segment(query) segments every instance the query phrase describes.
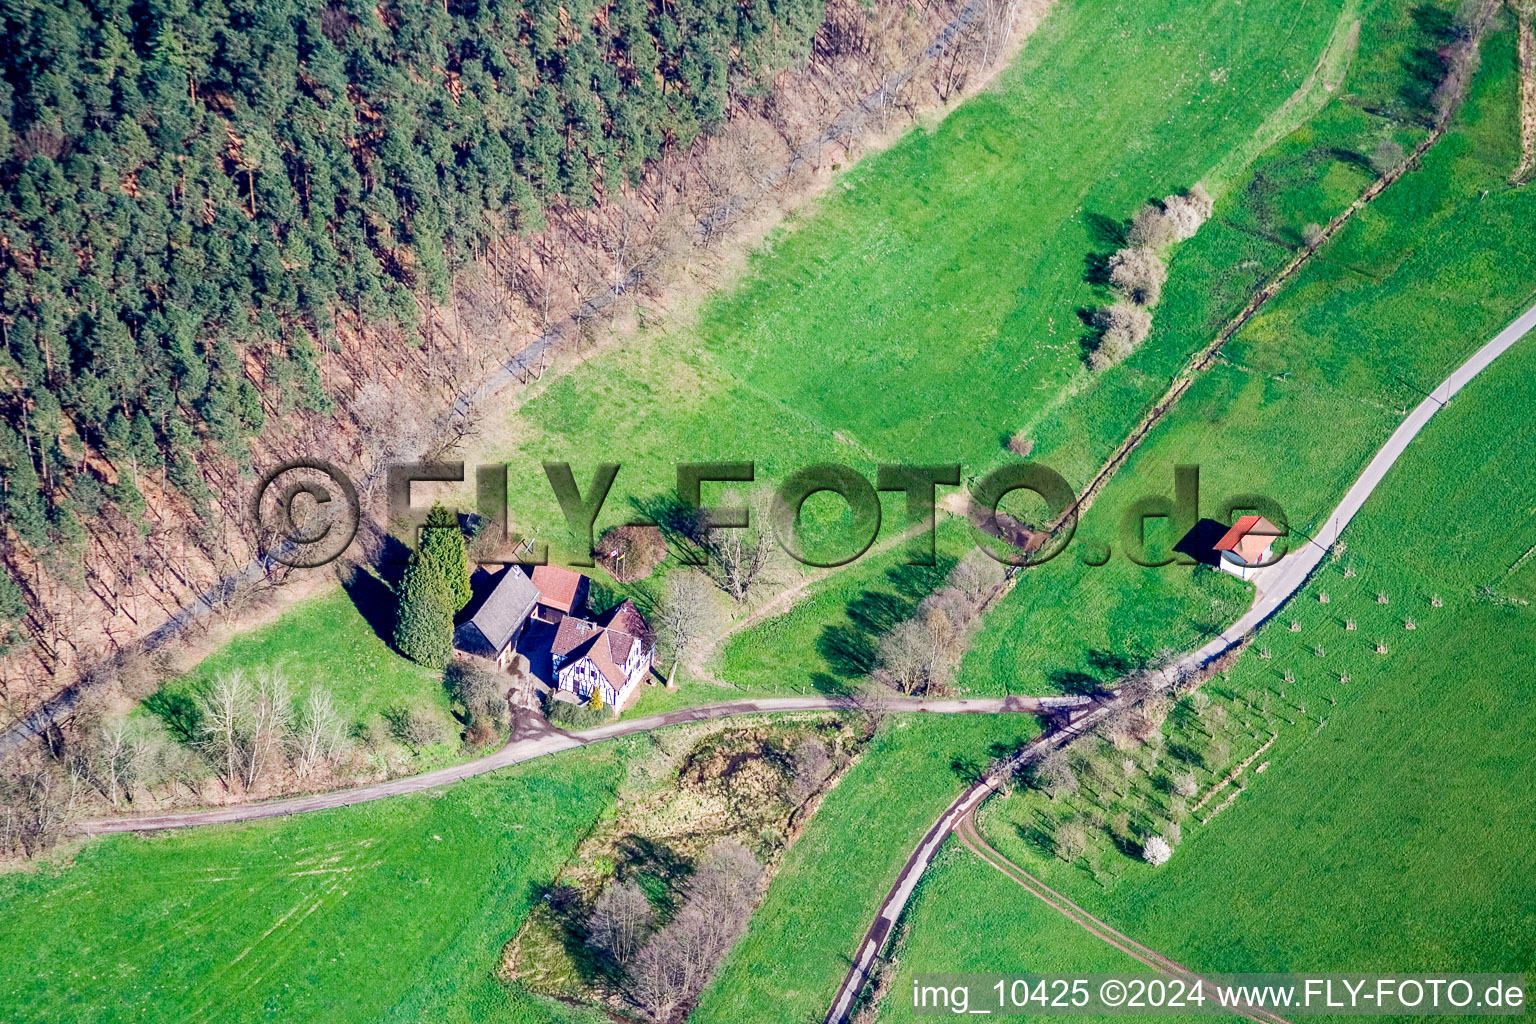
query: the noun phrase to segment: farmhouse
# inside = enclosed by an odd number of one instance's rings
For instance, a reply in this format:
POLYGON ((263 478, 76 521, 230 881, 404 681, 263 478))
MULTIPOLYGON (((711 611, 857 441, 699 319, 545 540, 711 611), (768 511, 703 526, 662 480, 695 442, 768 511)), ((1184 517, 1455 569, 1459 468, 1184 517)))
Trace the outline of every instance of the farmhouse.
POLYGON ((632 601, 626 600, 594 622, 570 613, 562 617, 551 648, 555 690, 572 694, 585 701, 597 690, 604 704, 618 711, 624 706, 651 668, 654 656, 654 642, 648 624, 632 601))
POLYGON ((522 568, 514 565, 495 574, 477 568, 472 584, 477 592, 487 585, 492 587, 470 618, 457 627, 454 639, 456 647, 469 653, 493 659, 499 669, 506 669, 515 652, 517 642, 540 597, 540 592, 522 568))
POLYGON ((1247 515, 1239 518, 1213 548, 1220 553, 1219 568, 1244 580, 1250 580, 1256 571, 1268 563, 1274 540, 1284 532, 1265 518, 1258 515, 1247 515))
POLYGON ((558 624, 565 615, 580 614, 585 607, 588 596, 590 580, 584 575, 558 566, 548 565, 534 566, 531 579, 538 592, 538 603, 533 615, 541 621, 558 624))

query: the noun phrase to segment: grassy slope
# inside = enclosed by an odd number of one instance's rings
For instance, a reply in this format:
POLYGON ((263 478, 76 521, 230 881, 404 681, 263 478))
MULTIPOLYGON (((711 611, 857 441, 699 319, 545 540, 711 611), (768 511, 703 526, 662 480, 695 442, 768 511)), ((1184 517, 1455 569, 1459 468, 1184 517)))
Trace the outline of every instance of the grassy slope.
MULTIPOLYGON (((1349 3, 1310 0, 1298 11, 1278 0, 1244 11, 1216 2, 1138 4, 1072 0, 1053 13, 993 90, 960 108, 933 132, 915 131, 892 150, 861 163, 814 211, 759 252, 743 285, 710 303, 696 330, 653 333, 620 351, 605 353, 538 388, 498 434, 510 459, 514 518, 551 535, 559 518, 536 459, 571 458, 584 485, 589 462, 610 457, 626 463, 604 519, 627 518, 632 497, 651 498, 670 490, 676 461, 756 457, 764 480, 819 459, 842 459, 868 469, 876 461, 963 460, 972 474, 1002 459, 1000 437, 1022 426, 1040 431, 1040 454, 1078 480, 1116 442, 1180 360, 1241 303, 1247 290, 1288 252, 1260 233, 1209 228, 1179 254, 1190 288, 1172 287, 1164 308, 1178 308, 1131 363, 1088 383, 1079 361, 1077 310, 1100 300, 1083 278, 1083 259, 1106 248, 1102 221, 1124 219, 1145 197, 1186 187, 1253 141, 1325 49, 1349 3), (1270 31, 1268 6, 1285 9, 1283 34, 1270 31), (1110 39, 1118 52, 1112 69, 1098 58, 1110 39)), ((388 703, 442 704, 442 693, 376 640, 338 594, 298 611, 287 638, 275 629, 233 646, 208 666, 290 664, 330 685, 361 720, 388 703)), ((656 695, 647 710, 715 698, 656 695)), ((896 502, 886 501, 885 536, 905 523, 896 502)), ((751 692, 769 692, 781 683, 745 682, 751 692)))
POLYGON ((448 722, 448 699, 439 674, 399 657, 364 616, 345 589, 340 589, 297 605, 273 623, 233 639, 190 672, 162 688, 166 694, 187 694, 224 672, 233 670, 258 671, 271 668, 283 671, 300 692, 314 685, 330 692, 339 707, 358 725, 375 719, 382 710, 394 706, 418 707, 433 712, 448 722))
POLYGON ((1276 688, 1286 668, 1297 676, 1286 698, 1314 709, 1230 810, 1191 836, 1163 871, 1132 864, 1112 888, 1101 890, 1075 869, 1041 861, 1010 827, 1017 814, 1005 806, 987 817, 989 838, 1128 932, 1193 964, 1216 970, 1377 970, 1448 966, 1463 970, 1528 970, 1535 966, 1536 859, 1523 826, 1536 811, 1527 771, 1536 754, 1536 706, 1530 691, 1536 672, 1536 563, 1520 560, 1536 541, 1531 519, 1536 496, 1526 410, 1536 398, 1536 345, 1528 339, 1488 370, 1431 422, 1350 528, 1345 558, 1324 568, 1287 615, 1303 628, 1292 634, 1285 620, 1266 629, 1256 643, 1273 648, 1273 659, 1243 658, 1231 679, 1234 689, 1276 688), (1317 722, 1325 692, 1344 697, 1317 722), (1356 616, 1361 627, 1353 636, 1343 629, 1343 618, 1356 616), (1378 636, 1389 643, 1386 657, 1372 649, 1378 636), (1328 589, 1329 604, 1307 599, 1328 589))
POLYGON ((895 954, 893 981, 877 1015, 882 1022, 932 1019, 913 1012, 913 975, 930 972, 1079 974, 1084 973, 1147 973, 1145 966, 1086 932, 1006 878, 951 838, 915 892, 906 917, 910 930, 895 954), (977 921, 986 921, 985 928, 974 927, 977 921))
POLYGON ((1020 716, 911 716, 890 720, 864 757, 827 796, 804 834, 788 853, 746 935, 728 957, 691 1019, 697 1022, 741 1023, 820 1019, 879 903, 925 829, 965 784, 955 762, 987 761, 994 744, 1011 744, 1034 734, 1034 720, 1020 716))
MULTIPOLYGON (((918 131, 843 176, 822 203, 756 254, 744 283, 709 304, 695 330, 658 331, 550 381, 508 417, 503 455, 513 460, 513 517, 546 535, 561 521, 536 464, 542 458, 572 459, 583 482, 587 466, 602 456, 626 463, 604 515, 627 516, 626 494, 649 498, 671 489, 674 462, 715 458, 757 458, 760 478, 778 482, 790 469, 830 457, 870 470, 874 461, 960 461, 975 473, 1002 460, 1000 438, 1075 401, 1087 378, 1080 361, 1078 309, 1099 301, 1084 278, 1085 257, 1104 248, 1101 219, 1122 220, 1148 197, 1191 186, 1281 104, 1323 51, 1340 4, 1268 0, 1238 8, 1221 2, 1072 0, 1056 8, 993 89, 965 104, 931 132, 918 131)), ((1074 449, 1075 466, 1093 462, 1122 434, 1189 348, 1190 336, 1159 336, 1092 390, 1095 430, 1074 449)), ((1224 310, 1241 301, 1243 283, 1208 297, 1224 310)))
POLYGON ((776 689, 783 693, 842 693, 853 687, 873 666, 879 636, 897 622, 913 615, 918 602, 943 582, 944 575, 971 543, 971 531, 956 520, 946 520, 941 526, 936 543, 937 566, 927 567, 906 565, 907 552, 899 546, 870 556, 812 585, 804 596, 783 614, 770 617, 729 637, 716 654, 716 675, 735 684, 776 689))
MULTIPOLYGON (((1528 339, 1483 374, 1427 427, 1349 529, 1345 557, 1323 567, 1306 592, 1253 645, 1274 652, 1268 661, 1247 654, 1223 689, 1286 691, 1280 703, 1296 726, 1283 726, 1264 775, 1250 776, 1247 792, 1208 826, 1186 825, 1186 841, 1162 870, 1127 861, 1111 888, 1046 857, 1017 832, 1035 795, 993 802, 984 809, 983 828, 997 847, 1138 939, 1198 968, 1213 971, 1438 969, 1516 971, 1535 970, 1536 860, 1523 826, 1536 812, 1527 772, 1536 755, 1536 707, 1530 691, 1536 672, 1536 610, 1536 564, 1532 558, 1510 571, 1536 543, 1534 455, 1524 412, 1536 398, 1536 343, 1528 339), (1389 643, 1386 657, 1373 651, 1377 637, 1389 643)), ((1123 970, 1120 958, 966 851, 955 849, 925 881, 882 1020, 907 1020, 911 974, 918 971, 1123 970)))
POLYGON ((0 947, 29 952, 0 962, 0 1006, 34 1022, 326 1020, 353 1021, 588 1020, 508 992, 492 975, 502 946, 520 924, 538 885, 548 880, 567 854, 572 840, 609 806, 616 746, 564 755, 436 792, 247 826, 209 828, 148 838, 114 837, 86 845, 72 867, 0 876, 0 947))
POLYGON ((975 692, 1029 691, 1052 686, 1068 673, 1094 673, 1095 654, 1146 656, 1164 647, 1184 648, 1212 626, 1230 621, 1248 602, 1247 592, 1228 580, 1192 579, 1187 567, 1140 568, 1123 557, 1117 535, 1120 515, 1135 497, 1171 492, 1174 463, 1195 463, 1201 466, 1202 514, 1212 516, 1225 496, 1243 492, 1271 495, 1287 509, 1293 527, 1304 532, 1333 505, 1425 387, 1430 387, 1530 303, 1536 278, 1536 250, 1528 244, 1536 194, 1503 187, 1517 148, 1510 32, 1489 39, 1481 76, 1459 127, 1432 151, 1422 166, 1368 208, 1225 351, 1223 360, 1203 375, 1128 462, 1085 516, 1077 543, 1113 544, 1117 554, 1105 567, 1087 570, 1069 555, 1031 572, 992 615, 962 669, 962 683, 975 692))

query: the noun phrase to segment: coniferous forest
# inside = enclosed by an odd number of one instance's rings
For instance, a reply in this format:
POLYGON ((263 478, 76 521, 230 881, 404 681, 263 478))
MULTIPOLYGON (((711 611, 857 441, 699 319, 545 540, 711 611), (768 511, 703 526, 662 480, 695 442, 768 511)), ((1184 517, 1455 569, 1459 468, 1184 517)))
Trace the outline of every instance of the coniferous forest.
MULTIPOLYGON (((422 3, 298 0, 8 0, 0 8, 0 192, 0 535, 35 552, 65 552, 84 541, 84 523, 112 502, 132 521, 142 516, 141 473, 161 474, 198 509, 209 501, 197 463, 208 452, 246 463, 246 438, 262 430, 267 411, 252 374, 281 405, 327 408, 316 361, 340 323, 418 322, 417 295, 444 293, 455 267, 499 234, 538 226, 549 203, 588 204, 664 150, 721 128, 732 92, 750 91, 805 54, 823 13, 821 0, 450 0, 422 3)), ((0 617, 20 603, 15 584, 0 571, 0 617)))

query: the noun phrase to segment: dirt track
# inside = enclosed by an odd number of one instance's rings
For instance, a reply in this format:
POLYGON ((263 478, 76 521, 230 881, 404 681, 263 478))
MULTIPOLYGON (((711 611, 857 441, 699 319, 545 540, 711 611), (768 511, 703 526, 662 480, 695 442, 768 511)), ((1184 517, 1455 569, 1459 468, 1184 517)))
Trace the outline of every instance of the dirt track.
MULTIPOLYGON (((1217 998, 1214 986, 1206 979, 1174 960, 1143 945, 1094 916, 1014 863, 990 846, 975 827, 974 811, 963 815, 954 831, 961 842, 976 855, 1050 906, 1095 936, 1155 970, 1173 975, 1200 986, 1203 995, 1214 1002, 1217 998)), ((1233 1012, 1263 1024, 1291 1024, 1287 1019, 1262 1008, 1245 1005, 1233 1007, 1233 1012)))

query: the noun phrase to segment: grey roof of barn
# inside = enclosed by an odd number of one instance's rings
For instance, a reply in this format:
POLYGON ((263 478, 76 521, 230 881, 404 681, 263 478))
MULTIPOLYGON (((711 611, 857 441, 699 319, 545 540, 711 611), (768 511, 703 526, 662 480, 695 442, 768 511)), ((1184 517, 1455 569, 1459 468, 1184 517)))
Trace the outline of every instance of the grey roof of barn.
POLYGON ((530 615, 540 596, 539 591, 522 568, 514 564, 501 573, 494 587, 470 619, 459 626, 456 632, 456 641, 459 647, 473 653, 498 655, 530 615))

